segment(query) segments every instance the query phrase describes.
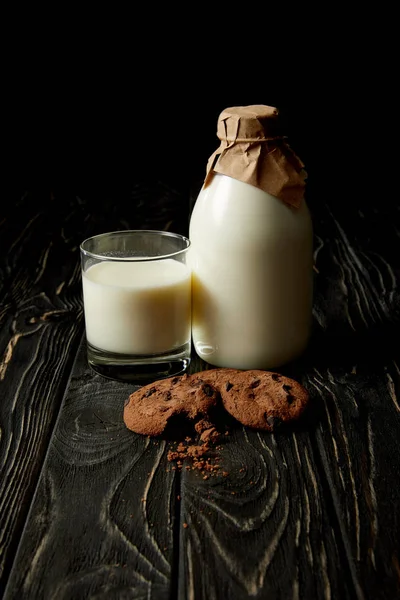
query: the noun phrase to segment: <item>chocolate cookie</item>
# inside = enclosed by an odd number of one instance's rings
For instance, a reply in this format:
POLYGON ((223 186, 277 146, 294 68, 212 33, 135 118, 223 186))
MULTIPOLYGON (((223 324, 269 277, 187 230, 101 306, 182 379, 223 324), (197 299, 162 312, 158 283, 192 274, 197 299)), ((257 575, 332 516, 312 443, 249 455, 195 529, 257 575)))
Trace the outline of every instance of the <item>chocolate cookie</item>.
POLYGON ((186 375, 168 378, 147 385, 132 393, 124 409, 124 420, 126 427, 137 433, 152 436, 157 436, 163 433, 173 418, 180 417, 197 424, 203 420, 208 422, 210 413, 220 402, 220 394, 216 388, 197 374, 190 376, 186 375))
POLYGON ((299 418, 308 404, 309 395, 306 389, 297 381, 273 372, 257 370, 250 370, 228 374, 223 385, 218 388, 221 395, 223 404, 227 412, 244 425, 252 428, 273 431, 282 424, 299 418))

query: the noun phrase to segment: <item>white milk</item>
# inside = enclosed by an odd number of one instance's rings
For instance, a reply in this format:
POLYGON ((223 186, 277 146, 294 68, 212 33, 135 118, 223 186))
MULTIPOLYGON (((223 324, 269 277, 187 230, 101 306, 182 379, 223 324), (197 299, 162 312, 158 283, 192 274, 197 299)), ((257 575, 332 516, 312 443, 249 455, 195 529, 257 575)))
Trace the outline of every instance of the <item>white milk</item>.
POLYGON ((106 261, 94 265, 82 274, 86 331, 88 342, 97 348, 115 353, 136 354, 153 354, 165 352, 183 345, 190 340, 191 290, 190 271, 186 265, 172 259, 165 259, 161 261, 131 262, 118 262, 106 261))
POLYGON ((301 354, 307 344, 311 326, 313 265, 311 219, 305 201, 298 210, 288 206, 278 199, 255 187, 224 175, 216 174, 209 186, 201 190, 191 217, 189 237, 191 241, 190 259, 193 272, 193 293, 192 336, 197 355, 214 366, 244 369, 270 369, 280 366, 301 354))

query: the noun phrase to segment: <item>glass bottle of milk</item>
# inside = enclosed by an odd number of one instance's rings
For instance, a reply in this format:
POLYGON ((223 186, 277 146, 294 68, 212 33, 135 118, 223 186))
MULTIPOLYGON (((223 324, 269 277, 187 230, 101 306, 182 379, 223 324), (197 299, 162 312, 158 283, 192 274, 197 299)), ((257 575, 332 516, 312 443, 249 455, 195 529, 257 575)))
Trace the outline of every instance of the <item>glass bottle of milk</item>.
POLYGON ((197 354, 213 366, 243 369, 274 369, 298 357, 306 348, 310 334, 312 315, 313 257, 313 238, 311 217, 304 197, 306 174, 303 164, 290 147, 280 130, 279 116, 276 108, 262 105, 227 108, 219 117, 217 135, 222 143, 209 160, 205 180, 192 212, 189 231, 193 285, 192 337, 197 354))

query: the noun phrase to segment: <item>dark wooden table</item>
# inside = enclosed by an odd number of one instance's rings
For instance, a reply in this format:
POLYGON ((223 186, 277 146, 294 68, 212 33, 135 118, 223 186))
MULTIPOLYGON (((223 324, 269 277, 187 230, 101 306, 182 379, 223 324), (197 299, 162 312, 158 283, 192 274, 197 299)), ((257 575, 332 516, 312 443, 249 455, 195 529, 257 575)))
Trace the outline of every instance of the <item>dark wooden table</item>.
MULTIPOLYGON (((395 203, 368 207, 362 198, 341 206, 319 199, 311 203, 315 232, 315 288, 314 331, 308 352, 299 361, 281 370, 302 382, 311 393, 312 405, 306 417, 290 430, 272 435, 237 427, 223 442, 222 463, 228 475, 205 478, 198 471, 173 470, 166 455, 173 442, 142 437, 126 430, 122 418, 123 405, 135 386, 104 379, 92 372, 86 362, 78 243, 90 235, 115 229, 152 228, 187 233, 190 201, 186 191, 159 181, 137 181, 128 192, 105 193, 38 190, 2 197, 0 228, 0 596, 6 599, 185 599, 189 600, 294 599, 400 599, 400 359, 400 212, 395 203)), ((208 367, 194 356, 190 371, 208 367)))

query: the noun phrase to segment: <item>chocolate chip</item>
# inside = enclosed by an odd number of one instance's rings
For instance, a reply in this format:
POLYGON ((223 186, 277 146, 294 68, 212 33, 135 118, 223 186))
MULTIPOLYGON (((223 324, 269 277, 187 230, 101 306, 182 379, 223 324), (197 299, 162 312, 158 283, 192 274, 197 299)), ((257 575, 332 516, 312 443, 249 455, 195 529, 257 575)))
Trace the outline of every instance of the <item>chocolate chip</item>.
POLYGON ((208 384, 204 384, 206 385, 203 385, 202 389, 204 392, 208 397, 212 397, 214 394, 214 390, 212 386, 208 384))
POLYGON ((265 419, 268 424, 272 429, 273 430, 277 429, 282 423, 282 419, 281 419, 278 417, 265 415, 265 419))
POLYGON ((174 377, 172 380, 172 384, 176 385, 175 384, 181 379, 179 377, 174 377))
POLYGON ((165 397, 167 401, 170 400, 171 400, 172 395, 170 391, 168 390, 165 395, 165 397))
POLYGON ((229 382, 228 383, 227 381, 226 386, 225 388, 227 392, 230 391, 230 390, 233 386, 234 385, 229 382))
POLYGON ((276 373, 272 374, 271 378, 275 381, 280 381, 281 376, 278 374, 274 374, 276 373))
POLYGON ((151 396, 153 394, 157 391, 155 387, 150 388, 147 392, 146 392, 144 396, 147 397, 151 396))
POLYGON ((283 389, 286 393, 287 395, 286 399, 288 403, 288 404, 292 404, 295 399, 295 397, 291 394, 289 392, 292 388, 292 386, 287 384, 283 384, 283 389))
POLYGON ((261 382, 259 379, 257 380, 256 380, 250 384, 250 387, 254 389, 255 388, 259 386, 261 382))

